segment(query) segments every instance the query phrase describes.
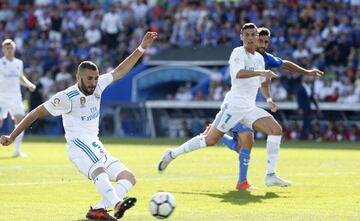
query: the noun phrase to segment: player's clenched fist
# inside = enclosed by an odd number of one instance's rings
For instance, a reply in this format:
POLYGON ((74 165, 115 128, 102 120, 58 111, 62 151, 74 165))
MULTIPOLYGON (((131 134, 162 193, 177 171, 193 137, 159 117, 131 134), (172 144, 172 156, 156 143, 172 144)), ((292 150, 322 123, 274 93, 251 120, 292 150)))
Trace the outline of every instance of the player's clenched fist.
POLYGON ((141 47, 145 49, 149 48, 155 39, 157 39, 158 35, 156 32, 147 32, 144 37, 141 44, 141 47))
POLYGON ((11 144, 13 141, 10 137, 11 136, 7 136, 3 135, 0 137, 0 142, 3 146, 7 146, 11 144))

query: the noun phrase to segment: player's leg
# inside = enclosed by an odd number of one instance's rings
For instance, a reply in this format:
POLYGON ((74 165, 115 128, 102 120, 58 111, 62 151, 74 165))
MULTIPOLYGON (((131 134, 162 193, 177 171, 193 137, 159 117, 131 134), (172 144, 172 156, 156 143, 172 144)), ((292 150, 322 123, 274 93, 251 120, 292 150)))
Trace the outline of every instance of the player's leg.
MULTIPOLYGON (((104 167, 98 167, 100 168, 95 169, 91 176, 98 191, 106 201, 111 203, 110 204, 114 207, 114 216, 118 219, 122 217, 127 209, 129 209, 135 205, 136 201, 137 201, 135 197, 130 197, 122 199, 119 197, 118 192, 113 186, 110 181, 109 177, 104 167)), ((126 176, 123 174, 119 174, 120 178, 126 176)), ((87 215, 89 219, 88 215, 90 211, 89 211, 87 215)))
POLYGON ((238 148, 239 152, 239 172, 238 181, 236 187, 236 189, 240 190, 241 189, 256 189, 258 188, 248 183, 247 175, 250 158, 251 150, 254 142, 254 138, 253 133, 250 129, 247 131, 245 131, 241 133, 238 133, 238 139, 240 144, 238 148))
MULTIPOLYGON (((68 154, 69 158, 79 171, 85 176, 94 182, 95 187, 102 197, 104 199, 111 205, 115 207, 121 203, 122 201, 116 192, 112 184, 106 171, 104 162, 105 160, 104 153, 102 153, 96 144, 96 142, 88 141, 84 139, 79 139, 77 138, 68 143, 68 154)), ((105 207, 95 209, 91 208, 85 216, 90 219, 111 220, 116 220, 115 218, 108 214, 105 207)))
MULTIPOLYGON (((110 154, 104 147, 102 143, 99 140, 92 144, 99 148, 100 152, 104 153, 104 157, 103 161, 108 175, 111 181, 116 182, 114 186, 115 191, 119 198, 125 202, 125 204, 121 204, 122 208, 114 208, 117 209, 117 214, 114 215, 117 217, 122 217, 125 211, 135 205, 136 201, 136 197, 130 197, 124 198, 128 191, 135 185, 136 181, 134 174, 119 160, 110 154)), ((103 208, 107 209, 110 205, 109 201, 104 198, 98 205, 96 205, 95 209, 103 208)))
MULTIPOLYGON (((20 151, 20 150, 22 143, 24 135, 24 132, 21 132, 14 141, 14 148, 13 157, 27 157, 27 153, 26 155, 25 153, 20 151)), ((25 115, 18 114, 16 116, 15 114, 13 121, 14 119, 14 125, 15 127, 20 123, 24 116, 25 115)))
POLYGON ((220 139, 220 143, 227 147, 231 150, 236 151, 234 152, 238 152, 238 147, 239 143, 238 145, 237 132, 236 135, 230 136, 228 134, 224 134, 224 136, 220 139))
MULTIPOLYGON (((225 133, 221 139, 220 138, 220 143, 224 145, 229 148, 229 149, 234 151, 238 153, 237 147, 238 149, 238 144, 237 137, 232 137, 226 134, 225 133)), ((212 124, 209 124, 204 131, 199 135, 207 135, 209 132, 212 126, 212 124)), ((232 132, 233 134, 235 133, 236 135, 234 136, 237 136, 237 132, 232 132)))
MULTIPOLYGON (((229 148, 229 149, 234 151, 238 153, 239 152, 238 147, 239 149, 239 143, 238 136, 239 132, 240 134, 244 132, 252 131, 251 129, 247 127, 240 123, 237 123, 235 127, 231 129, 232 137, 226 134, 220 139, 220 143, 221 143, 229 148)), ((240 146, 241 148, 241 145, 240 146)))
POLYGON ((265 181, 266 185, 271 186, 275 185, 278 186, 290 186, 292 182, 282 179, 276 175, 276 167, 278 159, 282 134, 282 128, 278 122, 271 116, 257 119, 253 124, 253 128, 258 131, 260 131, 268 135, 266 147, 267 151, 267 173, 265 181))
POLYGON ((93 180, 97 190, 103 198, 113 206, 115 207, 116 204, 121 201, 120 197, 117 194, 110 180, 105 168, 103 167, 97 167, 91 174, 91 179, 93 180))
POLYGON ((115 189, 118 195, 121 199, 123 199, 129 190, 135 185, 136 181, 135 175, 134 175, 132 171, 127 168, 122 162, 107 152, 106 153, 106 158, 107 158, 105 163, 107 172, 111 181, 116 182, 115 189))
MULTIPOLYGON (((25 116, 25 112, 23 106, 21 98, 20 97, 18 98, 13 100, 9 106, 9 111, 13 119, 15 128, 18 124, 19 124, 24 117, 25 116)), ((20 149, 24 135, 24 132, 22 132, 14 141, 14 149, 13 156, 16 157, 27 157, 27 155, 26 154, 21 152, 20 149)))
POLYGON ((222 108, 220 112, 216 115, 215 119, 209 131, 206 135, 201 135, 194 137, 183 144, 177 148, 167 150, 162 157, 158 165, 158 170, 161 174, 163 172, 172 160, 179 156, 199 149, 208 146, 212 146, 216 144, 225 133, 237 123, 237 115, 225 104, 222 108))
POLYGON ((0 100, 0 128, 4 127, 3 126, 4 119, 6 119, 7 118, 8 112, 5 108, 4 101, 0 100))

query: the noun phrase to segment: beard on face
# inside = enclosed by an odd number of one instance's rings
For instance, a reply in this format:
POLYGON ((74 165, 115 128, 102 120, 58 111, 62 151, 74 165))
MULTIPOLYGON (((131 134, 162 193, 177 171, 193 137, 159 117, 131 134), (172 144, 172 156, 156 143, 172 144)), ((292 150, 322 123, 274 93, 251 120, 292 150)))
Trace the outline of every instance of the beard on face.
POLYGON ((257 48, 257 51, 261 53, 264 53, 265 52, 265 48, 263 47, 259 47, 261 48, 257 48))
POLYGON ((92 95, 94 92, 96 87, 90 86, 85 86, 85 84, 83 80, 81 78, 81 85, 80 85, 82 90, 87 94, 85 95, 92 95))

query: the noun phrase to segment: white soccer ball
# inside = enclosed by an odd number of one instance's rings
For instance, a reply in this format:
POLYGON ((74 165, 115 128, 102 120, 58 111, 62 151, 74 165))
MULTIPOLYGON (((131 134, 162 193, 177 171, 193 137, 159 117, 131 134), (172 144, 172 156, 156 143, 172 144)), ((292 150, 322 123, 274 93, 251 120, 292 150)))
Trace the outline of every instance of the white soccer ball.
POLYGON ((167 192, 157 192, 151 199, 149 205, 149 209, 152 215, 155 217, 159 219, 163 219, 167 218, 172 214, 174 210, 176 205, 176 201, 174 196, 171 193, 167 192))

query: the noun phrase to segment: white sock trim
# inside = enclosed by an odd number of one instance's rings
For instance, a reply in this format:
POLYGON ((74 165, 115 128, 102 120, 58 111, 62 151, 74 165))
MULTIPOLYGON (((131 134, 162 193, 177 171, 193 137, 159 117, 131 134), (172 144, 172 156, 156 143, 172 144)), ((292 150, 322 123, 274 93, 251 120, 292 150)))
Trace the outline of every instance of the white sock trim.
POLYGON ((273 142, 271 143, 281 144, 281 140, 282 136, 280 135, 269 135, 267 138, 267 142, 273 142))

